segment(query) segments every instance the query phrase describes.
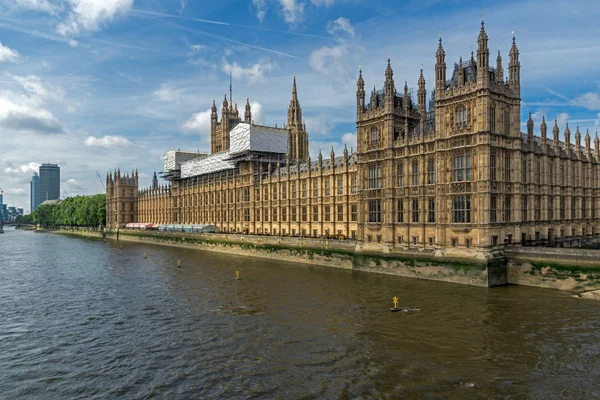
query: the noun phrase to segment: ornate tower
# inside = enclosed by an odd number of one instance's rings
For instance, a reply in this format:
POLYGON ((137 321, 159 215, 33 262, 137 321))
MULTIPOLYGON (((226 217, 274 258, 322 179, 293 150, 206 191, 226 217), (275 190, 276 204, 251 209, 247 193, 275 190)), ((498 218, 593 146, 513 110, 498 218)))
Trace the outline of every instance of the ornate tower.
POLYGON ((357 120, 359 120, 361 116, 365 109, 365 85, 362 74, 362 69, 360 69, 359 72, 359 76, 357 82, 357 90, 356 94, 357 104, 357 120))
POLYGON ((421 68, 420 72, 420 76, 418 82, 418 89, 417 93, 418 101, 418 110, 421 115, 421 119, 425 119, 426 109, 426 83, 423 74, 423 69, 421 68))
POLYGON ((510 58, 509 67, 509 84, 512 89, 517 90, 520 94, 520 70, 519 51, 516 45, 516 40, 514 35, 512 41, 512 46, 509 54, 510 58))
POLYGON ((440 37, 438 48, 436 54, 436 63, 435 67, 436 73, 436 98, 442 97, 445 91, 446 86, 446 73, 445 52, 442 45, 442 40, 440 37))
POLYGON ((155 171, 153 176, 152 183, 152 189, 155 190, 158 188, 158 181, 157 174, 155 171))
POLYGON ((288 119, 286 127, 289 131, 288 158, 297 162, 306 162, 308 158, 308 136, 304 125, 302 121, 302 109, 301 109, 297 94, 296 78, 294 75, 292 97, 288 110, 288 119))

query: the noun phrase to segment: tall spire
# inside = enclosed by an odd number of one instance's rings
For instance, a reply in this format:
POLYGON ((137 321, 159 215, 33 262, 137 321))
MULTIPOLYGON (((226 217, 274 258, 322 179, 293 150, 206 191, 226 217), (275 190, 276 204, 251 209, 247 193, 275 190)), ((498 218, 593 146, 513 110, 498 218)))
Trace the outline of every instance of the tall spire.
POLYGON ((289 131, 288 148, 288 159, 292 159, 296 162, 304 162, 307 160, 308 152, 308 136, 302 121, 302 110, 298 98, 296 81, 296 77, 294 74, 292 93, 292 98, 288 110, 288 115, 287 128, 289 131))
POLYGON ((560 133, 556 117, 555 119, 555 123, 553 129, 553 145, 555 149, 555 152, 558 152, 559 146, 559 135, 560 133))
POLYGON ((425 118, 426 108, 426 84, 425 79, 423 75, 423 69, 421 68, 420 72, 420 76, 418 82, 418 105, 419 113, 421 114, 421 118, 425 118))
POLYGON ((478 62, 477 66, 478 70, 478 81, 483 84, 487 83, 489 79, 489 60, 488 37, 485 28, 484 22, 482 19, 480 33, 478 39, 478 47, 477 54, 478 62))
POLYGON ((511 88, 516 89, 520 89, 520 70, 519 51, 516 45, 516 39, 513 31, 512 45, 509 54, 510 59, 509 64, 509 83, 511 88))
POLYGON ((496 70, 496 83, 501 85, 504 81, 503 73, 502 60, 500 49, 498 51, 496 70))
POLYGON ((365 85, 362 74, 362 69, 363 68, 359 67, 359 76, 357 82, 357 90, 356 94, 357 106, 357 120, 359 119, 360 115, 364 112, 365 108, 365 85))
POLYGON ((442 38, 440 36, 438 48, 436 54, 436 63, 435 67, 436 73, 436 77, 435 81, 436 85, 436 97, 441 97, 445 91, 446 77, 446 73, 445 52, 443 48, 442 42, 442 38))
POLYGON ((391 67, 391 62, 389 57, 387 63, 385 74, 385 83, 384 87, 385 97, 385 101, 386 105, 393 109, 394 105, 395 87, 393 76, 393 71, 391 67))

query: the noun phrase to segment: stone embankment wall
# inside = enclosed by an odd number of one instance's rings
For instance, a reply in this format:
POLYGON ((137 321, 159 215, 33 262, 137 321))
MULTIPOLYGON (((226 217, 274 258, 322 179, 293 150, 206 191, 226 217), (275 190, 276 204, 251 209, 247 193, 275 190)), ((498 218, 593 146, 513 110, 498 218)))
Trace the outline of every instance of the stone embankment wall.
MULTIPOLYGON (((172 233, 133 230, 120 230, 119 240, 166 244, 239 255, 275 259, 284 261, 372 272, 416 278, 442 281, 486 287, 499 284, 505 284, 505 269, 503 265, 479 260, 453 259, 439 259, 432 256, 421 256, 417 254, 395 255, 356 251, 357 242, 349 240, 334 240, 227 234, 172 233)), ((116 239, 116 232, 108 232, 107 237, 116 239)))
POLYGON ((507 283, 512 284, 550 288, 580 292, 592 291, 600 289, 600 250, 572 248, 545 248, 523 247, 511 247, 506 249, 507 265, 507 283))

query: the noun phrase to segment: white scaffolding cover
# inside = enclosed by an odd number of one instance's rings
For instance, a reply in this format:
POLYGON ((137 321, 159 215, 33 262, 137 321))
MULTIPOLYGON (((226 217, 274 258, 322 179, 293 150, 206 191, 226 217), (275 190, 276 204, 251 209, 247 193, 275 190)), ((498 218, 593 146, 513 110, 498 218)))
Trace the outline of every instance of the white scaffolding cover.
POLYGON ((207 155, 203 153, 197 152, 174 150, 170 150, 165 153, 164 158, 164 172, 168 172, 178 170, 183 162, 189 161, 189 160, 205 158, 207 155))
POLYGON ((187 178, 219 171, 233 169, 235 168, 235 164, 231 161, 228 160, 229 156, 229 151, 224 151, 222 152, 216 153, 205 158, 199 158, 181 163, 181 178, 187 178))
POLYGON ((246 152, 251 151, 270 153, 286 154, 288 150, 288 130, 284 129, 258 125, 252 125, 245 123, 239 123, 230 131, 230 155, 233 156, 246 152))

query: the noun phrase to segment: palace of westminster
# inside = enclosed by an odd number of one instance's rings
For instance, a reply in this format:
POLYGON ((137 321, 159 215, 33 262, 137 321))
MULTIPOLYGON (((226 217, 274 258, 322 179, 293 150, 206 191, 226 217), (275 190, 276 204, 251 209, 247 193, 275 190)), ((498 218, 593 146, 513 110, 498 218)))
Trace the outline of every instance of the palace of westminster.
POLYGON ((600 228, 598 211, 600 199, 600 141, 596 133, 593 150, 589 131, 583 139, 578 127, 572 144, 568 123, 564 131, 564 142, 559 140, 560 128, 555 120, 550 139, 546 120, 542 121, 537 137, 530 114, 525 135, 520 130, 520 71, 519 52, 513 36, 506 73, 499 52, 494 66, 490 65, 488 38, 482 21, 476 52, 466 62, 460 58, 448 80, 445 54, 441 38, 436 52, 435 89, 428 106, 425 80, 421 71, 415 105, 405 82, 403 91, 397 91, 389 59, 383 89, 367 93, 361 71, 357 80, 356 103, 357 149, 336 157, 334 153, 311 160, 295 79, 286 124, 283 128, 255 125, 247 102, 243 121, 236 106, 224 99, 220 120, 213 101, 210 136, 211 155, 171 150, 166 153, 163 177, 169 182, 159 185, 156 175, 150 188, 138 189, 138 172, 126 175, 117 170, 107 176, 107 226, 114 229, 132 222, 159 224, 211 224, 226 232, 288 236, 332 237, 341 236, 357 239, 358 248, 367 250, 402 251, 415 248, 433 251, 437 255, 461 255, 482 256, 507 243, 522 244, 556 243, 563 239, 597 235, 600 228))

